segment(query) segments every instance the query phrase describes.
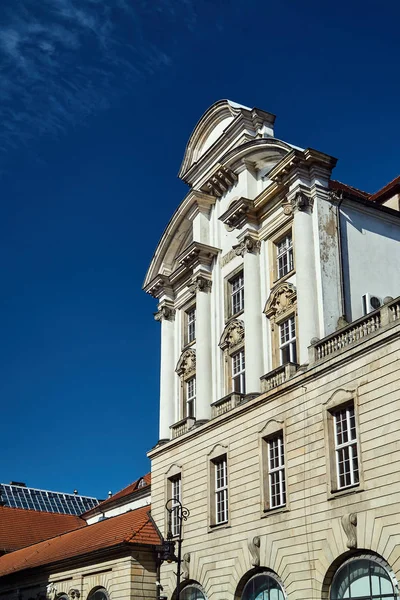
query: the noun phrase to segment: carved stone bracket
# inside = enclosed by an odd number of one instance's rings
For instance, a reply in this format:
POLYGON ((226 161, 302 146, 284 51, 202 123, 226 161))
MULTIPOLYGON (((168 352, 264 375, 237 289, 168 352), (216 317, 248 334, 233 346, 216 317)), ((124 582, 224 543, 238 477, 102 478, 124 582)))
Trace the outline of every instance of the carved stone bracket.
POLYGON ((158 306, 158 310, 155 314, 154 312, 154 317, 156 321, 169 320, 173 320, 175 316, 175 310, 173 307, 166 305, 160 305, 158 306))
POLYGON ((177 364, 176 370, 177 374, 186 378, 191 376, 195 373, 196 369, 196 353, 194 349, 189 349, 184 351, 181 356, 177 364))
POLYGON ((284 214, 289 215, 298 211, 307 211, 312 212, 314 202, 314 198, 307 196, 303 191, 298 191, 295 195, 291 200, 284 203, 283 208, 284 214))
POLYGON ((257 567, 261 566, 260 565, 260 537, 258 536, 254 536, 256 537, 251 536, 248 541, 248 548, 251 555, 251 562, 252 566, 257 567))
POLYGON ((238 244, 233 247, 235 251, 236 255, 243 257, 246 253, 255 253, 253 254, 259 253, 261 245, 261 241, 254 239, 252 236, 248 235, 238 244))
POLYGON ((341 521, 342 526, 347 538, 346 546, 350 549, 357 549, 357 513, 349 513, 342 516, 341 521))
POLYGON ((238 319, 234 319, 226 325, 219 344, 222 350, 228 349, 231 351, 243 344, 244 338, 244 324, 242 320, 238 319))
POLYGON ((188 286, 191 293, 203 292, 207 292, 211 291, 212 283, 212 281, 204 277, 204 276, 199 275, 195 277, 195 278, 189 286, 188 286))
POLYGON ((185 579, 189 579, 190 577, 190 553, 186 553, 183 555, 182 564, 182 578, 185 579))
POLYGON ((215 197, 220 197, 234 185, 238 178, 236 174, 232 169, 225 167, 221 165, 203 186, 201 189, 205 192, 210 194, 215 197))
POLYGON ((51 583, 47 585, 46 590, 46 598, 49 600, 55 600, 55 599, 57 595, 57 587, 52 583, 51 583))

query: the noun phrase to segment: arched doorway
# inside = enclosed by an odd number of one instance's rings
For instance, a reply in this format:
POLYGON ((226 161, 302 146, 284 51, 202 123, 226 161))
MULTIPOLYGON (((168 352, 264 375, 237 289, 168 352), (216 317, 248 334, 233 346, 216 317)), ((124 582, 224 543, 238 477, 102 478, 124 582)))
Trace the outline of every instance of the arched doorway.
POLYGON ((345 599, 362 600, 398 600, 399 596, 397 582, 393 572, 387 563, 381 558, 375 555, 363 554, 348 558, 336 571, 332 579, 329 595, 329 600, 341 600, 345 599))
POLYGON ((263 571, 255 574, 245 583, 240 598, 243 600, 285 600, 286 597, 282 585, 276 576, 270 571, 263 571))
POLYGON ((179 596, 181 600, 207 600, 205 593, 200 584, 194 583, 190 583, 181 589, 179 596))

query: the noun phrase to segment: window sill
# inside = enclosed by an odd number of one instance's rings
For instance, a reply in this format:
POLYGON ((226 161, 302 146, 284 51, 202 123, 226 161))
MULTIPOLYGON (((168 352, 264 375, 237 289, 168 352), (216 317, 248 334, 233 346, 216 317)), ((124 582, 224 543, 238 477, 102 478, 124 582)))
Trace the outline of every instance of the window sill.
POLYGON ((242 310, 234 314, 228 316, 225 320, 225 324, 227 324, 232 320, 236 319, 240 316, 244 314, 244 307, 242 310))
POLYGON ((275 284, 280 283, 282 283, 288 279, 296 273, 295 269, 293 269, 290 271, 285 275, 279 278, 279 277, 274 279, 274 280, 271 287, 275 286, 275 284))
POLYGON ((285 505, 285 506, 274 508, 267 508, 263 510, 261 514, 261 518, 266 518, 270 517, 275 514, 279 514, 286 513, 290 512, 289 506, 285 505))
POLYGON ((355 486, 354 486, 335 491, 332 491, 328 492, 328 500, 334 500, 334 499, 356 494, 365 491, 363 487, 359 485, 355 486))
POLYGON ((182 346, 182 352, 183 352, 187 349, 195 345, 196 343, 196 338, 191 342, 189 342, 182 346))
POLYGON ((231 526, 228 521, 223 523, 217 524, 210 524, 208 528, 208 533, 210 533, 219 530, 231 528, 231 526))

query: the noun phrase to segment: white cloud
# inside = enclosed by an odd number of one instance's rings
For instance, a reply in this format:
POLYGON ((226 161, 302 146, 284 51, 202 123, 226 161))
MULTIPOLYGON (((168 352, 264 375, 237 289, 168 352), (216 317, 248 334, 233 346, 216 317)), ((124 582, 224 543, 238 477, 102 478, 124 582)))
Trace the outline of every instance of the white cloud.
POLYGON ((167 49, 158 41, 151 38, 151 18, 164 19, 166 28, 173 24, 189 28, 193 26, 195 15, 190 0, 18 0, 2 0, 2 24, 0 28, 0 119, 2 123, 0 134, 0 151, 4 152, 29 144, 42 135, 60 135, 98 111, 106 109, 117 95, 133 88, 140 78, 170 65, 171 59, 167 49))

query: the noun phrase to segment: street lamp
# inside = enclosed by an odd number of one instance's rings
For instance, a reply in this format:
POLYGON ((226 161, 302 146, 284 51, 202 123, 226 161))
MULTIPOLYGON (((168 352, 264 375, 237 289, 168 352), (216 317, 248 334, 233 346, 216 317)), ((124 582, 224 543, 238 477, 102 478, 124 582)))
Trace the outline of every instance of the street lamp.
POLYGON ((177 562, 177 571, 176 575, 177 579, 177 589, 176 600, 179 600, 180 596, 180 581, 181 573, 182 551, 182 527, 183 521, 186 521, 190 514, 189 510, 183 506, 181 502, 177 499, 172 498, 167 501, 165 507, 168 514, 168 527, 166 539, 163 542, 160 553, 160 558, 161 562, 177 562), (178 523, 178 536, 172 534, 172 519, 173 513, 178 523), (177 554, 175 554, 175 545, 177 542, 177 554))

